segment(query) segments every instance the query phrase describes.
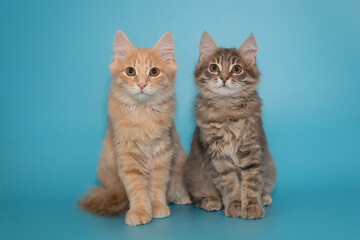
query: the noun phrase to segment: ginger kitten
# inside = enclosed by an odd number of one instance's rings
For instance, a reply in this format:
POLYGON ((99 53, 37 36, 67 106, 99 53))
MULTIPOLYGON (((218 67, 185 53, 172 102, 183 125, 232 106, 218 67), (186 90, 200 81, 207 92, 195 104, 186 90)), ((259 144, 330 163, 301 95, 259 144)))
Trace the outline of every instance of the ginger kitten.
POLYGON ((111 216, 118 215, 127 211, 125 220, 126 224, 133 225, 145 224, 151 221, 152 217, 159 218, 170 216, 170 211, 167 202, 182 204, 190 203, 190 199, 183 183, 183 165, 186 157, 186 153, 181 146, 178 134, 174 124, 174 113, 175 101, 174 94, 175 74, 177 70, 174 57, 174 46, 172 34, 168 32, 164 34, 154 47, 147 49, 134 47, 123 32, 117 30, 114 42, 114 56, 110 68, 112 79, 108 101, 108 108, 109 120, 97 171, 98 178, 102 185, 91 189, 88 195, 78 202, 83 209, 100 215, 111 216))
POLYGON ((260 74, 256 65, 256 58, 257 48, 255 39, 251 34, 238 49, 218 48, 208 33, 203 33, 200 43, 200 58, 194 74, 195 80, 199 93, 195 103, 196 121, 196 126, 189 156, 184 165, 184 177, 187 188, 197 207, 209 211, 220 210, 224 205, 226 217, 241 217, 245 219, 255 219, 264 217, 264 210, 263 205, 270 205, 272 200, 269 194, 273 187, 276 176, 275 166, 267 145, 265 134, 262 126, 261 111, 261 101, 256 90, 260 74))

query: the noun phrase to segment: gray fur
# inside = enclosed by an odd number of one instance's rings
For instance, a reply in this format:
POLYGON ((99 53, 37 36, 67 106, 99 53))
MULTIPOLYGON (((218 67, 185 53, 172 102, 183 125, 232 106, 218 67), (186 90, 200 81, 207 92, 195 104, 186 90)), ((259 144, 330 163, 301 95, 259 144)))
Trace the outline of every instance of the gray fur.
POLYGON ((256 90, 260 75, 255 62, 246 62, 238 49, 217 48, 214 54, 204 60, 199 60, 194 73, 195 80, 199 93, 195 104, 196 126, 189 156, 184 164, 184 176, 186 185, 196 206, 209 211, 219 210, 224 206, 226 215, 232 217, 241 217, 247 219, 256 219, 264 216, 264 210, 263 205, 270 205, 272 200, 269 194, 273 187, 276 176, 275 166, 267 145, 265 134, 262 126, 261 111, 261 101, 256 90), (228 78, 228 89, 218 91, 216 87, 222 75, 228 78), (242 70, 241 74, 232 74, 230 67, 233 63, 241 66, 242 70), (217 73, 211 72, 209 68, 212 64, 217 64, 222 70, 217 73))

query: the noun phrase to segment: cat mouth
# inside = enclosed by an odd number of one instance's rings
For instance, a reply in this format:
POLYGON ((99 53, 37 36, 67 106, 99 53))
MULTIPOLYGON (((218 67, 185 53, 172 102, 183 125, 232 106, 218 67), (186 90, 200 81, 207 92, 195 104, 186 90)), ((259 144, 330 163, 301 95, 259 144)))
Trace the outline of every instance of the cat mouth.
POLYGON ((151 95, 143 92, 140 92, 135 95, 137 96, 141 96, 144 95, 149 96, 151 95))

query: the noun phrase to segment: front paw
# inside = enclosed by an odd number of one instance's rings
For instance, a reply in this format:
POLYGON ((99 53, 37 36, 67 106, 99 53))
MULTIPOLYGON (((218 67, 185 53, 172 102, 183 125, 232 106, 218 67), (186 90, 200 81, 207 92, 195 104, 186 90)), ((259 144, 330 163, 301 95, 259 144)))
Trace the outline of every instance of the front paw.
POLYGON ((151 212, 144 209, 131 209, 126 213, 125 223, 132 226, 144 224, 149 223, 151 220, 152 219, 151 212))
POLYGON ((264 208, 259 204, 248 204, 250 205, 242 206, 241 214, 241 218, 246 219, 256 219, 263 218, 265 213, 264 208))
POLYGON ((229 205, 225 207, 225 215, 229 217, 240 217, 241 215, 241 208, 242 210, 241 202, 239 201, 234 201, 229 204, 229 205))
POLYGON ((161 218, 168 217, 170 215, 170 211, 169 207, 165 204, 154 204, 152 205, 152 209, 153 217, 156 218, 161 218))
POLYGON ((184 205, 186 204, 190 204, 192 203, 190 197, 187 195, 185 195, 175 201, 173 202, 176 204, 184 205))
POLYGON ((207 211, 216 211, 221 209, 222 208, 222 204, 221 200, 218 199, 213 197, 205 197, 200 200, 200 201, 195 204, 197 206, 195 207, 201 208, 207 211))

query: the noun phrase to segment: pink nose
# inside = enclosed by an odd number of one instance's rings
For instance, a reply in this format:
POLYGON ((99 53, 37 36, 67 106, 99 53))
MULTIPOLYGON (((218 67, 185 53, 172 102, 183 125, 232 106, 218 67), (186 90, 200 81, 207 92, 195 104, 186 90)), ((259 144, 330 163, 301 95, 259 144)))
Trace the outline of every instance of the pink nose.
POLYGON ((148 85, 145 83, 141 83, 139 84, 138 85, 141 90, 142 90, 148 85))
POLYGON ((229 79, 227 77, 221 77, 221 79, 224 83, 229 79))

